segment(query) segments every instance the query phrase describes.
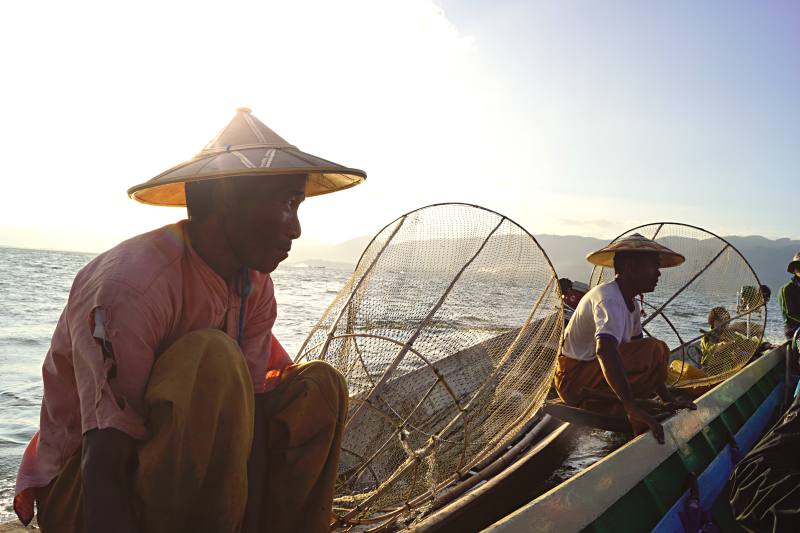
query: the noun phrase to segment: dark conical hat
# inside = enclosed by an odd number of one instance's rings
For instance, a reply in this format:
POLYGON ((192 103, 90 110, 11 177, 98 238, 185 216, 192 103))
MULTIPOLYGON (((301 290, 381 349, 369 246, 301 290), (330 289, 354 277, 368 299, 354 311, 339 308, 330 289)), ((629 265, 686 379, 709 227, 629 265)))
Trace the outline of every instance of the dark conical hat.
POLYGON ((184 183, 203 180, 252 175, 307 174, 306 196, 321 195, 355 186, 366 179, 366 173, 361 170, 346 167, 303 152, 289 143, 251 114, 251 109, 239 108, 233 119, 193 158, 170 169, 144 183, 131 187, 128 191, 129 196, 143 203, 155 205, 176 206, 186 206, 184 183))
POLYGON ((651 253, 658 254, 659 260, 659 268, 667 268, 677 266, 686 261, 684 256, 652 240, 645 237, 638 233, 634 233, 626 237, 615 241, 600 250, 592 253, 587 256, 588 261, 598 266, 613 267, 613 261, 614 255, 618 252, 622 252, 651 253))

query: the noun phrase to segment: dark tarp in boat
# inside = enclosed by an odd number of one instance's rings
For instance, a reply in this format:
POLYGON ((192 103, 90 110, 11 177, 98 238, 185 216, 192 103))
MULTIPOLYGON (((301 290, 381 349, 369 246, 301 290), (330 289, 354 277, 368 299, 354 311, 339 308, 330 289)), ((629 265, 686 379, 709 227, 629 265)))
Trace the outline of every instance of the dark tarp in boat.
POLYGON ((800 531, 800 447, 800 398, 795 398, 794 402, 782 418, 735 468, 731 482, 731 506, 738 523, 748 531, 800 531))

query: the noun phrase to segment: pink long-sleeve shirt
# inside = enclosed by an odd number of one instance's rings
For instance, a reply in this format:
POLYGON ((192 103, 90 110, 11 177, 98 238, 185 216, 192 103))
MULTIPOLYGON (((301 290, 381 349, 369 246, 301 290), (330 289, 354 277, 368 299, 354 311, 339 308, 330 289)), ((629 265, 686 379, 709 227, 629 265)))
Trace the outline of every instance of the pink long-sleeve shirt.
MULTIPOLYGON (((14 507, 21 521, 27 524, 33 517, 33 488, 46 486, 55 478, 70 457, 80 450, 83 434, 93 429, 115 428, 138 440, 147 439, 143 402, 150 371, 156 358, 180 337, 192 331, 211 328, 223 330, 234 339, 238 340, 241 298, 238 280, 226 282, 208 266, 194 250, 189 243, 186 220, 130 239, 95 258, 79 272, 73 283, 67 304, 59 320, 43 365, 44 394, 40 413, 40 427, 24 452, 17 478, 14 507), (102 338, 111 345, 104 353, 102 338)), ((268 391, 276 384, 279 372, 291 364, 291 359, 271 333, 277 312, 272 280, 269 275, 251 271, 251 291, 244 301, 243 353, 257 393, 268 391)))

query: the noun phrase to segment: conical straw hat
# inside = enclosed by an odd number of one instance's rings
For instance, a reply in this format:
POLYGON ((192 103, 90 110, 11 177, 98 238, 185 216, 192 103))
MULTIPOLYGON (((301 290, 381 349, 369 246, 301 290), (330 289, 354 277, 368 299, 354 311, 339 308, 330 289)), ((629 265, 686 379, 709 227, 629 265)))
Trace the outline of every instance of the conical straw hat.
POLYGON ((129 196, 145 204, 172 206, 186 206, 184 183, 209 179, 250 175, 307 174, 306 196, 314 196, 328 193, 355 186, 366 179, 366 173, 361 170, 345 167, 327 160, 305 153, 289 143, 252 115, 249 108, 239 108, 233 119, 193 158, 170 169, 144 183, 131 187, 128 191, 129 196))
POLYGON ((637 233, 634 233, 622 239, 613 242, 601 249, 588 255, 587 260, 595 265, 607 267, 613 267, 613 259, 616 252, 626 252, 657 253, 659 258, 659 268, 667 268, 677 266, 686 261, 684 256, 660 244, 637 233))

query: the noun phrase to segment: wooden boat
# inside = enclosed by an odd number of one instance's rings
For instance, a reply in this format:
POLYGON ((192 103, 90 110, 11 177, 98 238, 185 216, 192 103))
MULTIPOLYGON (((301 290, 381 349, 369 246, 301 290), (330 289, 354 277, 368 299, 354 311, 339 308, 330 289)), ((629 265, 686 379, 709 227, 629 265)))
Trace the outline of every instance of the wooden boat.
POLYGON ((747 453, 756 443, 779 412, 784 386, 784 347, 772 350, 699 398, 696 411, 685 411, 664 422, 666 443, 661 445, 649 434, 640 436, 582 472, 485 529, 493 533, 572 531, 598 532, 684 531, 679 516, 691 496, 695 496, 703 510, 711 513, 716 524, 724 530, 736 529, 727 499, 726 485, 736 459, 747 453))

